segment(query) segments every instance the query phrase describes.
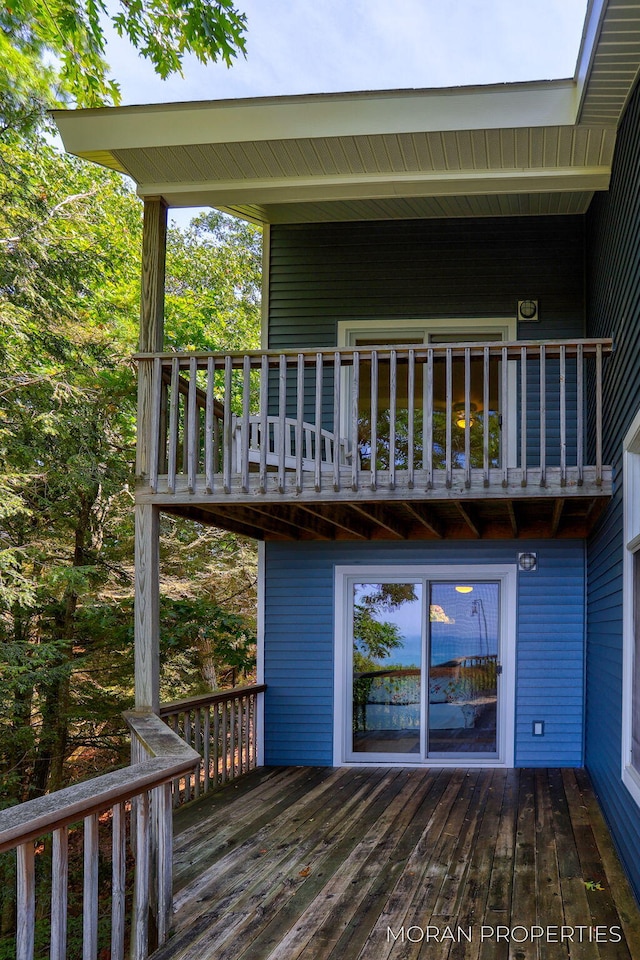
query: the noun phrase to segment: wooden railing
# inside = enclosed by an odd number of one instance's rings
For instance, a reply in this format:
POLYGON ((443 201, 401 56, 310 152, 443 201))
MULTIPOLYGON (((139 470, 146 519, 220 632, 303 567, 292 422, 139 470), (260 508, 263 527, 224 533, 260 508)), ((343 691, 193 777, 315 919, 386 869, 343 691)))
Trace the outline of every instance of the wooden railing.
POLYGON ((37 917, 47 915, 47 904, 36 903, 36 886, 50 890, 50 947, 48 953, 52 960, 62 960, 67 956, 69 853, 72 832, 83 832, 82 960, 97 960, 99 955, 122 960, 130 930, 130 956, 135 960, 146 960, 150 945, 150 915, 153 919, 152 941, 163 943, 168 933, 172 908, 172 826, 171 783, 177 778, 188 776, 200 757, 152 713, 130 713, 125 715, 133 735, 134 758, 140 758, 130 766, 0 812, 0 852, 17 849, 16 960, 33 960, 37 917), (110 849, 111 873, 109 897, 111 908, 110 936, 107 943, 99 942, 99 862, 106 843, 110 849), (51 847, 51 866, 48 882, 36 881, 36 862, 44 860, 43 851, 51 847), (133 897, 129 896, 127 881, 127 839, 135 852, 133 897))
POLYGON ((257 684, 199 696, 163 705, 160 709, 160 716, 176 735, 197 752, 201 759, 198 767, 182 777, 173 780, 173 806, 178 806, 238 778, 256 767, 257 759, 259 696, 266 690, 266 686, 257 684))
POLYGON ((473 488, 478 491, 529 488, 600 487, 603 481, 602 442, 602 392, 603 358, 611 349, 611 340, 583 340, 414 345, 375 348, 222 354, 140 354, 137 358, 145 387, 139 425, 150 433, 142 439, 148 454, 148 487, 151 493, 213 499, 319 495, 350 491, 363 497, 378 490, 411 489, 444 497, 473 488))

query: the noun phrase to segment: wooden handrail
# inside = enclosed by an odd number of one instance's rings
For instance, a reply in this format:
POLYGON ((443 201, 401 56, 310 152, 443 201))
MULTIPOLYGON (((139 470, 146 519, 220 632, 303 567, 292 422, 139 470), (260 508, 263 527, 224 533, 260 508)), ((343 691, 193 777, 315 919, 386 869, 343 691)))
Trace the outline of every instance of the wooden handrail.
POLYGON ((159 716, 163 718, 172 714, 227 701, 240 699, 245 695, 263 693, 267 688, 266 684, 253 684, 244 686, 232 688, 228 690, 214 691, 193 697, 167 703, 160 705, 159 716))
POLYGON ((340 354, 342 360, 352 360, 355 352, 361 360, 370 360, 374 353, 381 359, 389 359, 392 351, 399 355, 414 351, 416 360, 425 360, 428 350, 444 357, 449 349, 454 357, 464 357, 466 349, 470 349, 472 357, 482 357, 486 346, 494 350, 497 357, 502 355, 502 350, 507 349, 507 359, 519 359, 523 348, 534 351, 544 347, 549 355, 560 355, 561 348, 566 348, 567 356, 576 356, 580 347, 584 356, 595 356, 599 347, 606 355, 613 350, 612 338, 574 338, 570 339, 469 342, 418 344, 381 345, 373 347, 331 347, 233 352, 203 352, 199 351, 179 353, 135 353, 132 358, 137 361, 159 360, 168 361, 178 359, 180 366, 187 368, 192 359, 202 362, 212 359, 221 363, 227 358, 231 358, 233 367, 238 369, 242 368, 245 358, 249 358, 253 369, 259 368, 262 358, 266 357, 270 365, 277 366, 281 356, 293 361, 302 355, 305 365, 314 364, 317 356, 322 355, 325 361, 331 361, 336 354, 340 354))

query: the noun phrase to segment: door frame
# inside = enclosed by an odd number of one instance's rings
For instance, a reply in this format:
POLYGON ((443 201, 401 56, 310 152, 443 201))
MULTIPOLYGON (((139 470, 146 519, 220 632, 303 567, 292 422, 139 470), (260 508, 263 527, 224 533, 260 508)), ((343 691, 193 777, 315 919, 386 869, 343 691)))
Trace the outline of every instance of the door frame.
POLYGON ((381 562, 367 565, 336 565, 334 575, 334 722, 333 765, 338 766, 358 766, 455 767, 513 767, 515 751, 515 696, 517 564, 394 564, 381 562), (499 661, 502 665, 498 689, 497 757, 475 759, 469 754, 453 758, 415 758, 407 754, 392 758, 371 759, 377 755, 365 754, 355 759, 351 747, 352 699, 352 661, 350 611, 350 585, 355 578, 360 582, 410 581, 469 582, 474 580, 500 582, 500 642, 499 661))

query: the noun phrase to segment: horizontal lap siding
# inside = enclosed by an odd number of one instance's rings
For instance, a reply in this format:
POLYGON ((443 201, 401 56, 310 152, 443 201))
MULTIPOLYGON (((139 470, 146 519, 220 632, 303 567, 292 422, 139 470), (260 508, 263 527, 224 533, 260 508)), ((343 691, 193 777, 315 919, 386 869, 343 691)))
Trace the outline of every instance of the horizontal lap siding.
POLYGON ((604 395, 604 460, 614 466, 615 494, 588 545, 588 645, 587 674, 586 762, 611 828, 638 895, 640 896, 640 810, 621 781, 622 601, 623 519, 621 461, 623 439, 640 404, 640 94, 637 89, 627 110, 618 137, 610 191, 595 198, 587 219, 588 279, 588 336, 613 336, 615 351, 605 364, 604 395))
POLYGON ((532 549, 538 552, 539 570, 518 576, 516 735, 516 764, 520 766, 574 766, 582 764, 583 724, 584 613, 584 553, 582 541, 547 542, 471 543, 406 544, 266 544, 265 603, 265 680, 267 684, 265 736, 266 761, 270 764, 331 764, 333 747, 334 567, 341 564, 515 563, 518 551, 532 549), (545 720, 545 737, 532 737, 532 721, 545 720))
MULTIPOLYGON (((276 349, 337 346, 337 321, 360 319, 390 320, 389 332, 404 319, 481 317, 497 319, 514 317, 519 299, 539 299, 541 322, 519 325, 518 336, 524 339, 574 338, 584 336, 584 227, 582 217, 504 218, 468 220, 394 221, 300 225, 275 225, 271 226, 269 294, 269 348, 276 349)), ((530 363, 528 382, 529 463, 536 463, 539 456, 538 365, 530 363)), ((547 383, 548 406, 547 425, 548 465, 557 465, 559 459, 551 444, 559 435, 558 386, 551 376, 558 362, 549 361, 547 383)), ((329 370, 324 380, 323 425, 333 431, 333 377, 329 370)), ((568 432, 575 432, 575 365, 568 361, 568 432)), ((314 385, 306 383, 304 419, 314 421, 314 385)), ((295 409, 295 373, 288 380, 288 413, 295 409)), ((568 437, 568 463, 575 462, 575 435, 568 437)), ((271 386, 270 411, 275 413, 276 393, 271 386)))

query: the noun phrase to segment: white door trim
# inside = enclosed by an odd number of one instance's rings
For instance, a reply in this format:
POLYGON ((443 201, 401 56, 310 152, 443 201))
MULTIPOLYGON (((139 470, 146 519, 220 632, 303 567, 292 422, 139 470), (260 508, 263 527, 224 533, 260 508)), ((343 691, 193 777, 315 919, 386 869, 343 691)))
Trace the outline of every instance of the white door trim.
POLYGON ((334 729, 333 764, 337 766, 360 766, 364 763, 377 766, 464 767, 513 767, 515 752, 515 696, 517 568, 515 564, 415 564, 407 565, 378 563, 374 565, 336 565, 334 584, 334 729), (356 760, 350 758, 351 712, 351 681, 352 659, 350 645, 351 627, 349 623, 349 586, 354 577, 361 581, 440 581, 488 580, 500 582, 501 625, 500 658, 502 665, 498 697, 499 711, 498 748, 496 758, 481 758, 474 760, 468 753, 462 758, 413 760, 407 754, 396 759, 372 760, 370 754, 356 760))

